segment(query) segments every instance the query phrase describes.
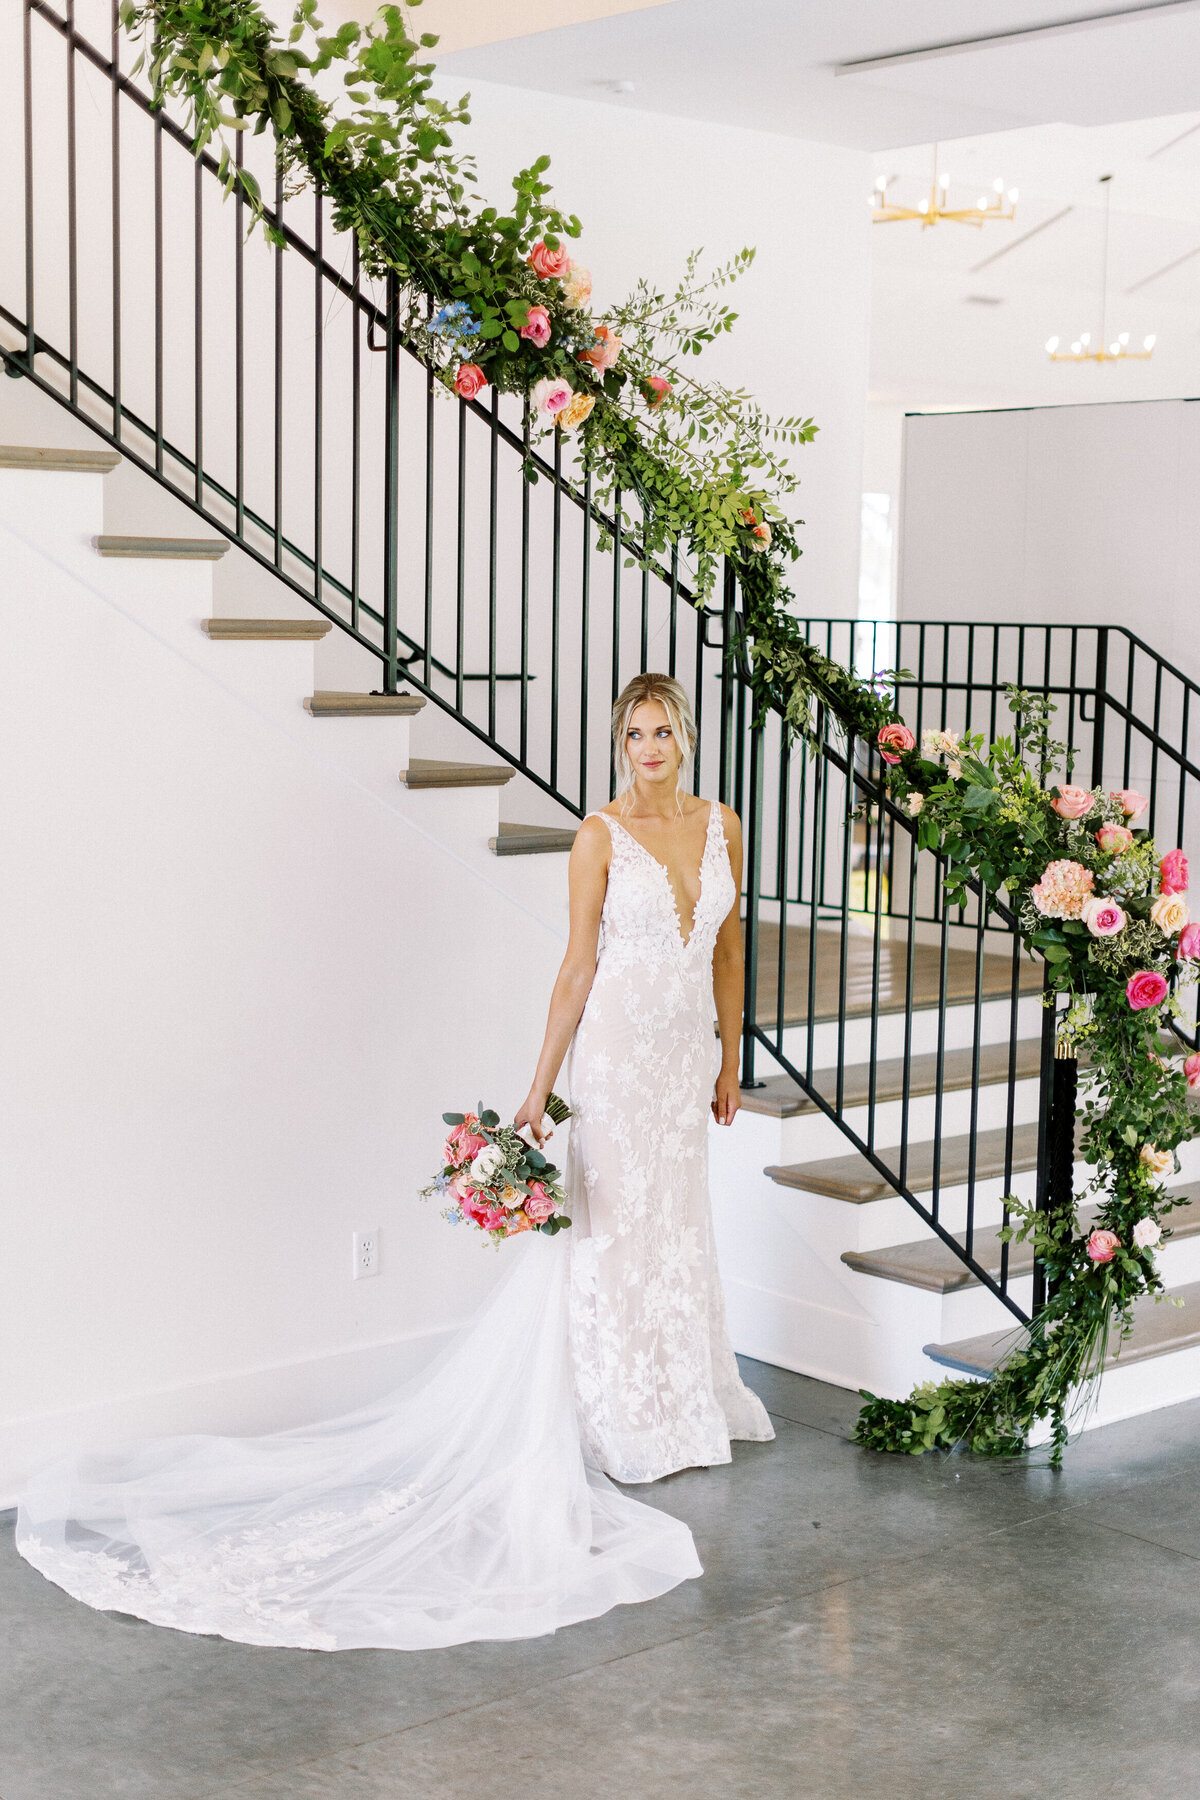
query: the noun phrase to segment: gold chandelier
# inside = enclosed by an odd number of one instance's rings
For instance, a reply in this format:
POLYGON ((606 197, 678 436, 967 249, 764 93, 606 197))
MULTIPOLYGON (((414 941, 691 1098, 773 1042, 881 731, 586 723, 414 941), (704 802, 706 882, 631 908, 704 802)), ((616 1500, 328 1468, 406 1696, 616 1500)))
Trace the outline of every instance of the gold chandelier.
POLYGON ((1051 361, 1058 361, 1110 363, 1125 360, 1147 360, 1152 357, 1156 339, 1154 334, 1144 336, 1142 350, 1129 349, 1130 333, 1123 332, 1110 342, 1106 336, 1111 180, 1111 174, 1099 178, 1105 189, 1105 199, 1100 304, 1100 326, 1097 345, 1093 349, 1090 331, 1083 333, 1065 350, 1059 350, 1060 338, 1053 335, 1044 346, 1051 361))
POLYGON ((878 177, 869 199, 874 222, 919 221, 923 230, 944 220, 981 227, 986 220, 1010 220, 1014 218, 1018 191, 1014 188, 1007 190, 1007 208, 1005 204, 1005 184, 1000 177, 994 181, 992 194, 982 194, 973 207, 953 208, 948 205, 950 180, 948 173, 938 170, 938 144, 933 145, 933 166, 929 196, 919 201, 915 208, 905 207, 887 199, 887 189, 894 177, 878 177))

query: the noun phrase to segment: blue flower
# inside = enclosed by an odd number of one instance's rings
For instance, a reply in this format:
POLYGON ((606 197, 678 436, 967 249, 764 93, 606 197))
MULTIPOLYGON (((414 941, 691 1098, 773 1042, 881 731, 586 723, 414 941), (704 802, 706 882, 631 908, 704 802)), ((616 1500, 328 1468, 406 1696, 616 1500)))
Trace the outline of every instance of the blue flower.
POLYGON ((456 301, 441 307, 430 322, 429 330, 433 333, 454 340, 475 338, 481 329, 481 321, 472 316, 468 302, 456 301))

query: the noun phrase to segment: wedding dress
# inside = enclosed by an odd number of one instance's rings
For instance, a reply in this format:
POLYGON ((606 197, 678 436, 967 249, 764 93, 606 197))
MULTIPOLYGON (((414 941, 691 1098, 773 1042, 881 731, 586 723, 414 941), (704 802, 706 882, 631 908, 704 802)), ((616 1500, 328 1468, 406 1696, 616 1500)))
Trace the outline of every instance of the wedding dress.
POLYGON ((716 934, 735 897, 718 807, 711 808, 695 920, 685 942, 666 870, 611 817, 613 849, 595 980, 571 1050, 572 1133, 567 1166, 575 1225, 552 1239, 534 1232, 502 1246, 507 1269, 478 1316, 426 1371, 378 1402, 330 1422, 257 1438, 177 1437, 64 1459, 34 1479, 20 1502, 16 1547, 43 1574, 87 1605, 244 1643, 311 1649, 430 1648, 477 1640, 532 1637, 662 1593, 702 1572, 688 1526, 614 1488, 602 1469, 624 1481, 648 1481, 679 1467, 728 1461, 730 1438, 773 1436, 762 1404, 742 1386, 729 1344, 713 1251, 707 1187, 706 1119, 715 1073, 711 971, 716 934))

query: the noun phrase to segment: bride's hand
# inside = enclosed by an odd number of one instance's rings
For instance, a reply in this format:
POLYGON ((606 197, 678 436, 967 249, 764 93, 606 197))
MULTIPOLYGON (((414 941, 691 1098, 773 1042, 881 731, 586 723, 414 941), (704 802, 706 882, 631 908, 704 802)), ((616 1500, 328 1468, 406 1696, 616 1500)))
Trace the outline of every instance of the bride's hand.
POLYGON ((730 1126, 741 1104, 737 1069, 730 1072, 722 1070, 716 1081, 712 1106, 713 1117, 718 1124, 730 1126))
POLYGON ((517 1112, 514 1121, 515 1128, 519 1130, 527 1126, 538 1148, 542 1148, 547 1140, 553 1135, 552 1126, 548 1128, 545 1107, 548 1096, 532 1090, 517 1112))

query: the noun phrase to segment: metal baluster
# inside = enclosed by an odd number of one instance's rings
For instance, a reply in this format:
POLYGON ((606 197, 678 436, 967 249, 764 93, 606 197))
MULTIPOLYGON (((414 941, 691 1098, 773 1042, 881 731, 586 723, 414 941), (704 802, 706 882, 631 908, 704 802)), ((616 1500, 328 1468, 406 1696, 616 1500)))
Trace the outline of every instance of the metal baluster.
POLYGON ((323 301, 323 210, 322 189, 318 182, 314 195, 314 417, 313 439, 314 455, 313 480, 313 580, 314 598, 319 604, 322 600, 323 554, 322 476, 323 472, 323 380, 324 332, 323 301))
POLYGON ((488 735, 495 739, 496 731, 497 593, 498 563, 498 449, 499 391, 494 385, 491 392, 489 462, 488 604, 488 735))
MULTIPOLYGON (((111 52, 113 77, 111 92, 111 211, 112 245, 111 279, 112 287, 112 431, 115 441, 121 442, 122 429, 121 230, 121 164, 120 89, 115 78, 119 68, 120 40, 120 19, 119 0, 113 0, 111 15, 111 52)), ((197 191, 200 170, 197 165, 197 191)))
MULTIPOLYGON (((202 507, 204 496, 203 454, 203 407, 204 385, 203 333, 204 321, 203 290, 203 269, 204 263, 202 165, 197 160, 194 164, 193 186, 194 230, 194 358, 193 381, 194 429, 194 499, 198 507, 202 507)), ((114 399, 114 406, 119 409, 119 403, 114 399)))
MULTIPOLYGON (((235 528, 238 538, 244 536, 245 524, 245 355, 244 332, 244 243, 245 231, 243 190, 239 179, 234 190, 234 244, 235 380, 235 528)), ((236 132, 235 137, 235 167, 240 176, 244 163, 243 132, 236 132)))
POLYGON ((66 56, 67 104, 68 249, 69 365, 69 398, 72 407, 77 407, 79 398, 78 333, 77 136, 75 20, 75 0, 67 0, 66 16, 68 31, 66 56))
POLYGON ((385 431, 382 656, 382 692, 393 695, 398 690, 398 632, 399 430, 400 339, 398 316, 399 283, 395 270, 389 269, 386 286, 385 431))

